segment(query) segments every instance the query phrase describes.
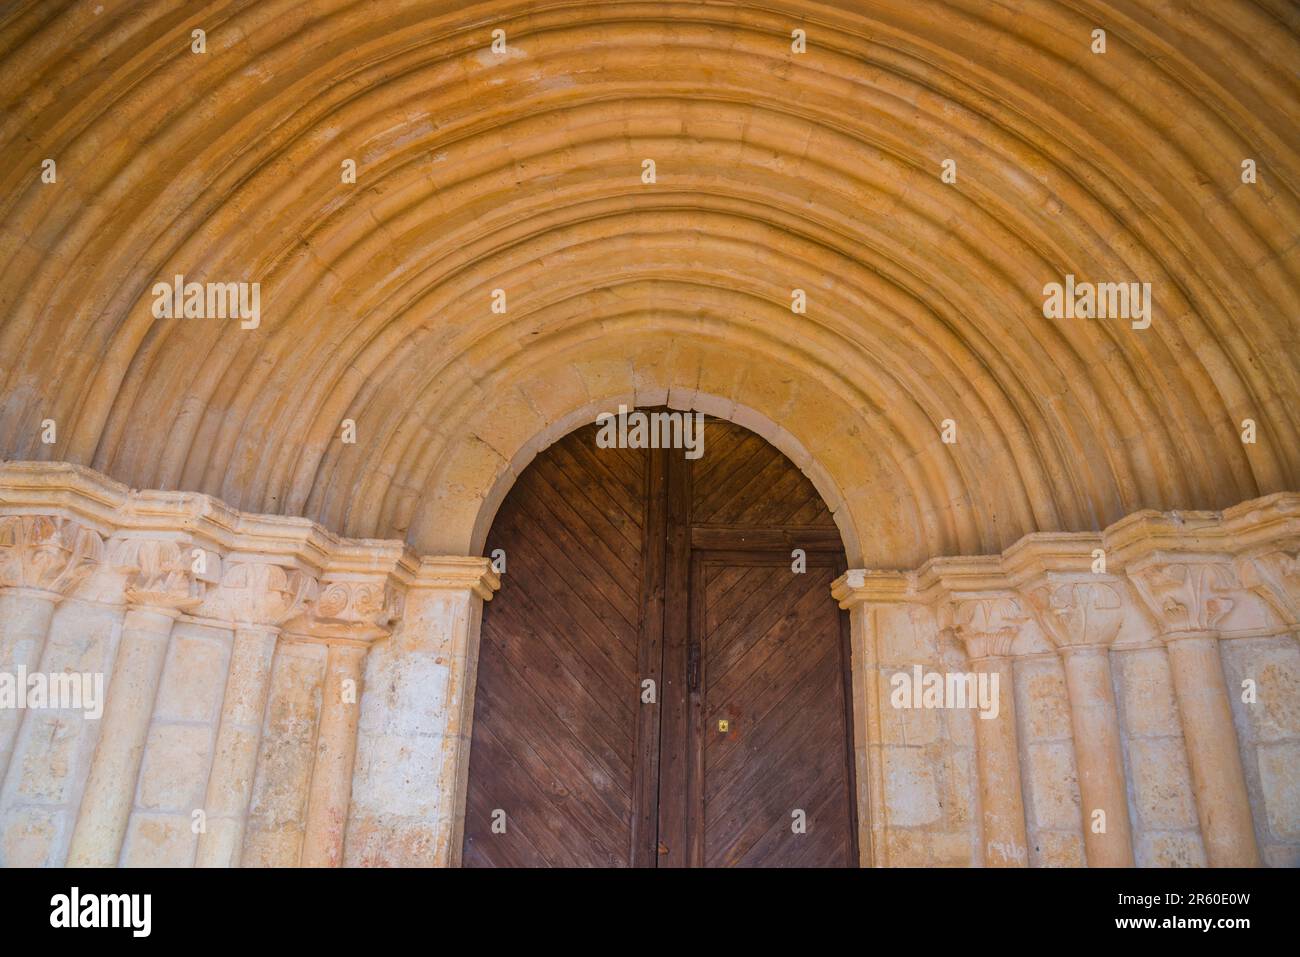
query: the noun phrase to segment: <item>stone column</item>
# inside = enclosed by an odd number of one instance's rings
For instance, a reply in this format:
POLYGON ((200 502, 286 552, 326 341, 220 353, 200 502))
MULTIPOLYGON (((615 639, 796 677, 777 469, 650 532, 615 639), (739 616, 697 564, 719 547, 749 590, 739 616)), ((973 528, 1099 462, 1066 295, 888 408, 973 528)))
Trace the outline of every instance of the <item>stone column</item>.
POLYGON ((371 642, 390 635, 392 622, 401 616, 401 598, 384 579, 323 581, 319 596, 308 612, 288 624, 285 631, 325 644, 328 648, 315 755, 308 795, 300 864, 306 867, 339 867, 342 862, 352 787, 364 663, 371 642))
POLYGON ((273 656, 281 624, 316 596, 316 579, 302 571, 269 563, 237 562, 226 565, 218 588, 207 597, 197 613, 201 616, 233 621, 233 642, 213 760, 204 801, 205 829, 198 838, 196 867, 235 867, 239 865, 269 686, 273 656))
MULTIPOLYGON (((15 694, 25 694, 25 676, 38 669, 56 603, 73 590, 103 558, 103 543, 95 531, 58 515, 0 516, 0 672, 15 675, 15 694)), ((16 702, 0 702, 0 782, 4 779, 24 711, 16 702)))
POLYGON ((949 602, 954 632, 965 647, 978 681, 987 681, 996 689, 997 713, 991 718, 979 713, 975 716, 976 752, 982 812, 983 858, 987 867, 1023 867, 1028 865, 1028 850, 1015 715, 1012 657, 1012 646, 1027 618, 1016 599, 1005 595, 949 602))
POLYGON ((1134 861, 1119 724, 1108 653, 1123 621, 1125 595, 1122 582, 1112 576, 1082 572, 1060 573, 1048 572, 1023 587, 1044 631, 1061 655, 1065 672, 1082 807, 1085 854, 1090 867, 1132 867, 1134 861))
POLYGON ((1228 594, 1239 585, 1227 555, 1155 554, 1128 567, 1128 573, 1156 620, 1168 652, 1208 862, 1213 867, 1257 867, 1260 860, 1230 702, 1218 646, 1218 624, 1234 605, 1228 594))
POLYGON ((346 825, 351 795, 352 779, 356 749, 362 672, 368 645, 363 642, 336 641, 329 642, 325 679, 322 691, 322 707, 304 837, 301 865, 305 867, 339 867, 342 861, 346 825))
POLYGON ((126 588, 128 606, 108 692, 99 738, 73 832, 68 860, 68 866, 115 866, 122 846, 159 683, 174 620, 183 610, 192 609, 201 599, 191 572, 188 548, 179 542, 130 539, 115 542, 113 564, 133 569, 126 588))

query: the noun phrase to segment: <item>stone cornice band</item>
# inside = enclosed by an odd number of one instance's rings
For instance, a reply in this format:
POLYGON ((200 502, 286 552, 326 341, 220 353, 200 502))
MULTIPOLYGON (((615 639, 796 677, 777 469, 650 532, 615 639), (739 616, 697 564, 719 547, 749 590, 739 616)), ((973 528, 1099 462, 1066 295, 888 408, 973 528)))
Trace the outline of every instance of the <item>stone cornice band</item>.
MULTIPOLYGON (((282 629, 296 639, 365 643, 389 635, 409 589, 463 589, 487 601, 501 582, 484 557, 419 557, 400 541, 342 538, 308 519, 244 513, 202 493, 133 490, 91 469, 66 463, 8 462, 0 470, 0 586, 48 592, 53 601, 69 595, 101 569, 116 575, 122 596, 133 606, 226 626, 282 629)), ((78 595, 95 601, 95 591, 78 595)))

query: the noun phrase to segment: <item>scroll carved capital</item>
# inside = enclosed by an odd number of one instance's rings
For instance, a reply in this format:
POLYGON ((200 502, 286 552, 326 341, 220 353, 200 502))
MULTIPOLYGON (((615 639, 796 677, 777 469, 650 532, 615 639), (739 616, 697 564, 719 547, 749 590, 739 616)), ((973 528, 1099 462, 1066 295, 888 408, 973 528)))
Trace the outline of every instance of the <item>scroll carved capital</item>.
POLYGON ((1027 620, 1018 600, 1010 596, 992 596, 985 598, 967 598, 955 599, 949 602, 953 634, 960 639, 972 660, 989 657, 1010 655, 1013 644, 1027 620))
POLYGON ((104 544, 99 533, 77 522, 59 515, 19 515, 0 517, 0 587, 21 587, 41 590, 65 596, 101 564, 104 557, 104 544))
POLYGON ((1236 569, 1242 585, 1259 596, 1289 626, 1300 626, 1300 552, 1280 549, 1237 558, 1236 569))
POLYGON ((112 542, 110 562, 126 574, 125 599, 133 605, 178 611, 191 611, 200 604, 204 596, 205 582, 195 571, 193 549, 189 544, 168 540, 125 538, 112 542))
POLYGON ((1026 588, 1028 599, 1045 634, 1059 648, 1075 648, 1089 646, 1109 646, 1115 639, 1124 620, 1124 596, 1120 582, 1103 578, 1049 575, 1047 580, 1026 588))
POLYGON ((315 598, 307 604, 303 611, 285 624, 285 631, 328 640, 374 641, 391 635, 393 623, 401 618, 403 607, 402 597, 388 582, 375 579, 355 580, 335 579, 321 582, 315 598))
POLYGON ((1225 559, 1155 561, 1128 572, 1141 598, 1160 624, 1162 638, 1166 640, 1190 634, 1214 631, 1236 603, 1229 595, 1240 586, 1232 567, 1225 559))
POLYGON ((300 570, 268 562, 228 561, 223 564, 219 582, 208 590, 196 613, 201 616, 225 621, 277 627, 302 612, 317 597, 319 590, 316 578, 300 570))

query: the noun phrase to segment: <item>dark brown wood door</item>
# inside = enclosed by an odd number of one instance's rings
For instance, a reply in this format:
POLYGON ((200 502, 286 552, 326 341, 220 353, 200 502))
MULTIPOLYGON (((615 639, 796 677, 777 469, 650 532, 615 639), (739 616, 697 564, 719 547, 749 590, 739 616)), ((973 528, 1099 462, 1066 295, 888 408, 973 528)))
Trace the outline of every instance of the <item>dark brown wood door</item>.
POLYGON ((494 523, 486 548, 504 550, 507 564, 499 593, 485 606, 474 710, 463 860, 466 866, 844 866, 856 863, 845 621, 828 593, 844 562, 838 532, 820 497, 798 469, 760 437, 728 422, 708 420, 703 458, 690 462, 677 450, 600 449, 592 426, 572 433, 538 456, 511 490, 494 523), (794 568, 794 548, 805 550, 804 567, 794 568))
POLYGON ((692 571, 693 636, 701 647, 696 733, 699 737, 701 776, 691 842, 697 849, 695 862, 711 866, 852 866, 855 860, 851 806, 849 754, 846 748, 826 745, 846 741, 845 670, 841 642, 825 639, 840 629, 838 609, 825 598, 841 569, 825 556, 814 556, 804 573, 793 573, 789 556, 707 553, 695 556, 692 571))
POLYGON ((557 442, 526 469, 499 510, 487 542, 489 551, 504 549, 506 564, 500 591, 486 607, 482 623, 472 731, 463 859, 465 866, 626 866, 634 862, 631 841, 639 703, 643 554, 646 544, 647 452, 596 448, 588 428, 557 442))

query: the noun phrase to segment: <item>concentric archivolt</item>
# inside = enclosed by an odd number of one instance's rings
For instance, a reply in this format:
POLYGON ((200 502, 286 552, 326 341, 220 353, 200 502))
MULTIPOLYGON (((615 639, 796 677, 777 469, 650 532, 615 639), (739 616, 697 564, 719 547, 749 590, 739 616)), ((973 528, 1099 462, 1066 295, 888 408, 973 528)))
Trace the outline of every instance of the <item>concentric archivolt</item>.
POLYGON ((1300 11, 1283 0, 1206 4, 1172 14, 1154 5, 1038 1, 1019 11, 978 0, 825 4, 567 3, 258 3, 208 4, 26 3, 0 19, 0 306, 0 454, 87 463, 135 486, 203 490, 245 510, 307 515, 348 536, 405 537, 420 552, 472 551, 511 478, 539 448, 587 415, 622 401, 694 405, 760 429, 807 470, 835 510, 856 564, 908 568, 933 555, 998 551, 1029 531, 1097 529, 1140 507, 1216 508, 1300 484, 1296 137, 1300 11), (177 274, 198 282, 260 281, 262 324, 252 331, 222 319, 155 319, 150 288, 177 274), (1151 282, 1155 314, 1149 330, 1118 320, 1043 318, 1043 286, 1069 274, 1091 282, 1151 282), (190 52, 192 29, 206 30, 207 53, 190 52), (356 445, 340 442, 342 420, 356 421, 356 445), (807 53, 791 51, 791 30, 807 31, 807 53), (1107 30, 1106 53, 1091 52, 1093 29, 1107 30), (806 290, 807 313, 791 312, 793 289, 806 290), (506 290, 507 313, 491 311, 492 290, 506 290), (1242 420, 1257 423, 1258 442, 1241 442, 1242 420), (1258 182, 1242 183, 1242 160, 1255 160, 1258 182), (357 184, 340 182, 345 159, 356 161, 357 184), (943 420, 956 422, 957 443, 940 441, 943 420), (505 30, 506 53, 491 52, 492 30, 505 30), (941 181, 944 160, 956 160, 956 183, 941 181), (40 179, 45 158, 56 160, 56 182, 40 179), (643 160, 655 160, 656 183, 642 182, 643 160), (53 419, 57 441, 42 443, 42 422, 53 419))

